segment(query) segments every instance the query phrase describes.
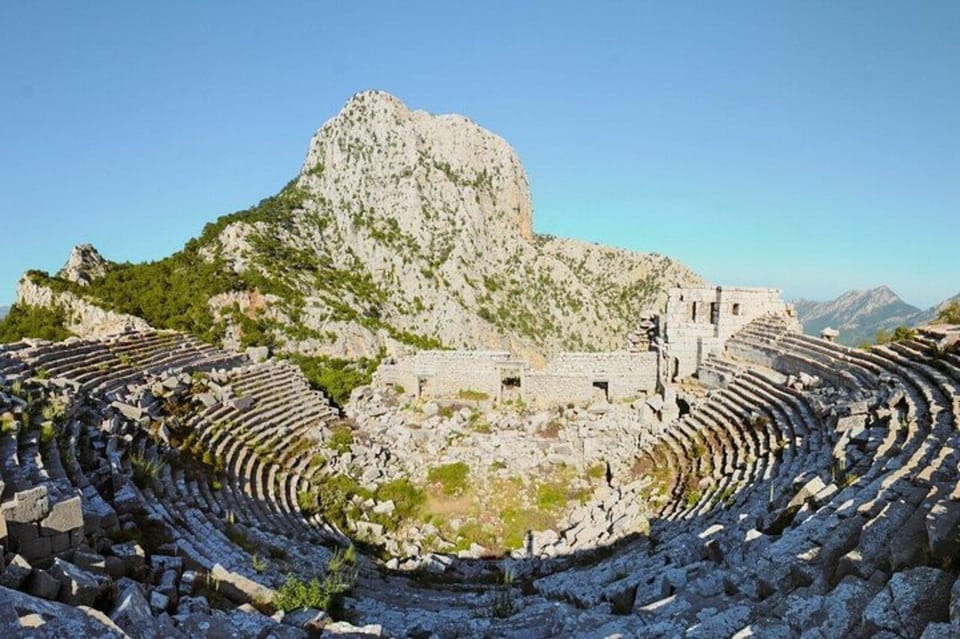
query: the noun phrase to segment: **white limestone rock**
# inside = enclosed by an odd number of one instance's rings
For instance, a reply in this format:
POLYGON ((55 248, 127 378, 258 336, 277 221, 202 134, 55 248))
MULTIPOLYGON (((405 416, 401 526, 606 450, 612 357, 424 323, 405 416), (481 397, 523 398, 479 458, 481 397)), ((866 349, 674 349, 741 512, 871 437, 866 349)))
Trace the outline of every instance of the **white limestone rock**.
POLYGON ((107 270, 108 262, 102 257, 94 246, 90 244, 82 244, 74 246, 65 265, 58 274, 58 276, 83 286, 89 286, 93 280, 104 276, 107 270))

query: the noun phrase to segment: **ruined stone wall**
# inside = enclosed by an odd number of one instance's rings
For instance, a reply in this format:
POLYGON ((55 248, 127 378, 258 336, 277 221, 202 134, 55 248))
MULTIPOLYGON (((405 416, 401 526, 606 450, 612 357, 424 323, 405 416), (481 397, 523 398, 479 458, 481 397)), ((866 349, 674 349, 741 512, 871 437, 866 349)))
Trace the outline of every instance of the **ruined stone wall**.
POLYGON ((668 354, 668 380, 678 380, 695 373, 700 363, 711 353, 719 353, 727 339, 752 320, 767 314, 793 314, 792 307, 783 302, 780 291, 776 289, 731 287, 696 287, 692 288, 674 288, 669 291, 667 306, 663 323, 668 354))
POLYGON ((420 398, 456 398, 460 391, 465 390, 485 393, 492 399, 498 399, 503 377, 521 377, 520 371, 527 365, 504 351, 420 351, 413 356, 393 363, 381 365, 376 374, 375 383, 383 385, 401 386, 406 393, 420 398))
POLYGON ((595 353, 561 353, 541 371, 527 371, 523 379, 523 400, 534 406, 543 407, 571 402, 580 403, 603 400, 618 401, 652 392, 656 388, 657 376, 657 354, 653 352, 633 352, 620 351, 595 353))
POLYGON ((462 390, 483 392, 492 400, 500 400, 503 380, 510 377, 519 378, 521 398, 529 404, 543 407, 569 403, 584 403, 603 400, 616 401, 652 392, 657 386, 657 355, 653 352, 562 353, 542 370, 532 370, 526 363, 507 352, 422 351, 413 356, 390 364, 381 365, 375 377, 375 384, 399 386, 409 395, 426 399, 455 399, 462 390))

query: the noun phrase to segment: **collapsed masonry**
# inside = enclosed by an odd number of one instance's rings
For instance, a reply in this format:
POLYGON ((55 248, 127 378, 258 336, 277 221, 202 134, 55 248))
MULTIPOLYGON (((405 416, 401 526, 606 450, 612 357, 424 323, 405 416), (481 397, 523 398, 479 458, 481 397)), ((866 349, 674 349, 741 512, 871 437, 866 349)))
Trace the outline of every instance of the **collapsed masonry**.
POLYGON ((665 420, 677 416, 669 407, 677 405, 670 385, 692 375, 709 356, 720 354, 726 341, 741 328, 756 318, 768 315, 781 315, 796 323, 793 308, 782 301, 779 289, 716 286, 670 289, 665 314, 647 314, 638 320, 638 331, 627 336, 628 348, 622 351, 602 352, 563 352, 539 369, 505 351, 421 351, 410 357, 390 360, 381 365, 376 375, 375 384, 394 388, 419 399, 456 399, 485 398, 499 403, 518 399, 533 407, 543 408, 571 403, 619 402, 648 399, 658 419, 665 420))

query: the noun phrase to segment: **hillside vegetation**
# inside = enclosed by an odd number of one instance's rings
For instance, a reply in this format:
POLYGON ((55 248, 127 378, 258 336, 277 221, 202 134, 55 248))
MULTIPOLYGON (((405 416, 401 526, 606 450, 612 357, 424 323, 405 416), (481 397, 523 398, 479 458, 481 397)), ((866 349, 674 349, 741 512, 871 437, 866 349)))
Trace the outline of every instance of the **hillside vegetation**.
POLYGON ((70 256, 69 267, 57 275, 31 270, 26 279, 36 285, 19 306, 60 304, 67 310, 64 329, 83 336, 96 330, 89 319, 78 321, 70 306, 79 300, 123 316, 141 318, 154 327, 181 330, 229 347, 267 346, 278 352, 345 370, 344 364, 418 348, 506 348, 538 362, 561 350, 602 350, 620 348, 642 310, 663 304, 666 286, 701 282, 695 274, 667 257, 638 253, 534 234, 527 178, 514 152, 503 140, 460 116, 435 116, 407 109, 399 100, 382 92, 359 93, 315 134, 300 174, 277 194, 248 209, 218 218, 175 254, 155 262, 115 264, 102 260, 91 246, 70 256), (93 256, 96 268, 84 274, 83 261, 93 256))

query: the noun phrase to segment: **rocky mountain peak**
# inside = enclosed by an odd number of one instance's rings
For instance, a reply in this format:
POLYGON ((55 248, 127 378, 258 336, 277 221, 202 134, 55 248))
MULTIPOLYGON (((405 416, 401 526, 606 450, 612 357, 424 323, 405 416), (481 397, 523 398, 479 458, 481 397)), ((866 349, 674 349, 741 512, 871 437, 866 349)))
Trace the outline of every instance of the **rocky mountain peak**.
POLYGON ((82 244, 74 246, 65 265, 58 274, 58 276, 83 286, 88 286, 93 280, 103 276, 106 271, 107 262, 92 244, 82 244))
POLYGON ((400 230, 424 238, 452 227, 471 237, 501 239, 505 233, 532 242, 532 208, 527 178, 516 154, 506 141, 460 115, 433 115, 423 111, 411 111, 398 98, 381 91, 364 91, 353 96, 336 116, 327 121, 313 136, 299 179, 300 186, 341 210, 375 221, 386 216, 395 220, 400 230))

